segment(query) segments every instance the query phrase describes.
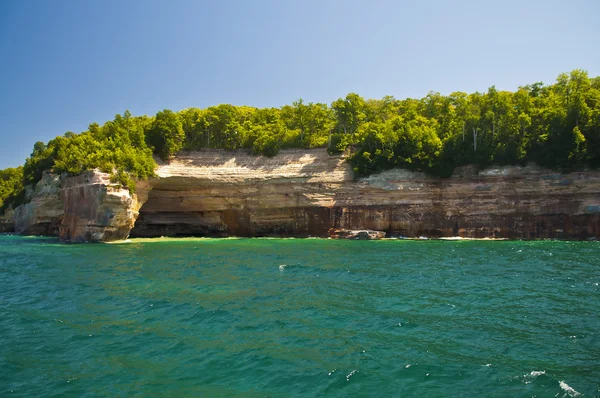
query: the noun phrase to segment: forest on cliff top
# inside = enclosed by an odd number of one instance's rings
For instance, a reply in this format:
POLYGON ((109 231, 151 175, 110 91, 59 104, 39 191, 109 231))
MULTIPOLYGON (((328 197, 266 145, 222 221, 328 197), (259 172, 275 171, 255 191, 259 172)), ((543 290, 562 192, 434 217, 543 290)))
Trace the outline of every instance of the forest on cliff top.
POLYGON ((128 110, 102 125, 92 122, 87 130, 78 134, 68 132, 46 143, 36 142, 23 167, 0 170, 0 211, 24 201, 24 186, 35 184, 46 170, 74 175, 96 167, 112 174, 113 180, 133 189, 135 181, 153 176, 156 165, 154 155, 167 160, 181 151, 216 148, 230 150, 246 149, 257 155, 275 156, 281 148, 327 148, 331 154, 351 149, 348 159, 358 177, 396 167, 424 171, 432 175, 446 177, 451 175, 455 167, 470 164, 483 168, 493 165, 523 164, 532 160, 542 166, 564 171, 600 167, 600 77, 591 78, 581 69, 559 75, 554 84, 536 83, 524 86, 513 92, 497 90, 494 86, 484 93, 455 92, 449 95, 431 92, 423 98, 398 100, 389 95, 381 99, 365 99, 354 92, 329 104, 305 102, 301 99, 280 108, 261 108, 223 104, 202 109, 190 108, 175 112, 166 109, 153 116, 132 116, 128 110))

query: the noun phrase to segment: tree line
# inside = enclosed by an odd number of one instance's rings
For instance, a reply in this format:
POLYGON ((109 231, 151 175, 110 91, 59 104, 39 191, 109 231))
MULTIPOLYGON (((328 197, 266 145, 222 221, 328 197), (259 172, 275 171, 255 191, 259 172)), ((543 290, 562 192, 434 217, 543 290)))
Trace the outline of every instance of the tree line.
POLYGON ((501 165, 522 164, 531 161, 552 169, 569 170, 600 166, 600 77, 591 78, 581 69, 559 75, 554 84, 536 83, 524 86, 513 92, 490 88, 484 93, 454 92, 447 96, 433 91, 423 98, 398 100, 389 95, 381 99, 365 99, 354 92, 329 104, 305 102, 301 99, 279 108, 260 108, 223 104, 202 109, 190 108, 177 112, 162 110, 154 116, 133 117, 128 111, 101 126, 96 123, 91 124, 87 131, 77 134, 69 132, 46 143, 37 142, 22 168, 4 170, 0 176, 0 206, 21 193, 23 185, 37 183, 46 169, 59 173, 77 174, 88 169, 99 168, 112 174, 114 181, 133 189, 134 181, 152 176, 156 165, 153 154, 167 160, 182 150, 199 150, 213 148, 232 150, 245 149, 257 155, 275 156, 281 148, 327 148, 330 153, 350 150, 348 159, 357 175, 361 176, 396 167, 425 171, 436 176, 450 176, 455 167, 469 164, 484 168, 493 164, 501 165))

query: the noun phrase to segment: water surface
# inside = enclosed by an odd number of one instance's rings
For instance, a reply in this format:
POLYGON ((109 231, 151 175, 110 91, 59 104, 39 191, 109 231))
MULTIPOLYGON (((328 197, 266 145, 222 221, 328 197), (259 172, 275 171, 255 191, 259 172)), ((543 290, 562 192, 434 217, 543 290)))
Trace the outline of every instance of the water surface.
POLYGON ((370 396, 539 397, 600 396, 600 246, 599 242, 371 241, 341 241, 310 239, 194 239, 138 241, 123 244, 63 245, 52 239, 0 236, 0 396, 370 396))

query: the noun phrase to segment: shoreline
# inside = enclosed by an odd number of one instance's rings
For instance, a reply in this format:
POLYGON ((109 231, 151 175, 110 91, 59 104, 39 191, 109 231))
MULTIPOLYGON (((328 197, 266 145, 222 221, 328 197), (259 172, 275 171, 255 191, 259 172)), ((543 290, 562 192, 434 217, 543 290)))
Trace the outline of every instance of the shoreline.
MULTIPOLYGON (((489 237, 483 238, 459 237, 389 237, 377 239, 351 239, 324 237, 295 237, 283 236, 279 237, 275 236, 250 237, 238 236, 223 237, 213 236, 160 236, 158 237, 150 237, 130 238, 123 240, 119 240, 103 242, 82 242, 89 244, 96 243, 112 245, 117 245, 137 243, 167 242, 178 241, 213 241, 236 240, 311 240, 334 241, 443 241, 450 242, 473 241, 495 241, 518 242, 539 242, 543 241, 562 242, 599 242, 600 240, 596 238, 584 239, 557 239, 553 238, 529 239, 493 238, 489 237)), ((22 235, 14 233, 0 233, 0 237, 5 236, 12 236, 24 238, 58 240, 61 245, 80 244, 74 242, 64 241, 60 241, 58 236, 38 235, 22 235)))
POLYGON ((365 242, 386 241, 441 241, 450 242, 481 241, 526 242, 539 242, 543 241, 562 242, 599 242, 595 239, 591 240, 547 239, 526 239, 492 238, 474 238, 452 237, 436 237, 432 238, 418 237, 408 237, 396 238, 396 237, 377 239, 366 240, 354 239, 338 239, 326 237, 172 237, 162 236, 164 237, 142 238, 132 238, 124 240, 108 242, 100 242, 103 243, 113 245, 141 243, 164 242, 189 241, 213 241, 236 240, 309 240, 332 241, 361 241, 365 242))

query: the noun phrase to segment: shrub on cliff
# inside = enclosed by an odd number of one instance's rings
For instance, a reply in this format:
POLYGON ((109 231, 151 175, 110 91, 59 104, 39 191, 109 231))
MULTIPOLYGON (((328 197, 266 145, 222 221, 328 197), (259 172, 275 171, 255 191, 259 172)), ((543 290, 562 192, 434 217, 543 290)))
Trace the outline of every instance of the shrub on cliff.
POLYGON ((152 150, 145 144, 145 132, 149 127, 151 120, 147 117, 133 117, 127 110, 123 115, 116 115, 114 121, 108 121, 102 127, 95 123, 90 125, 88 130, 80 134, 67 133, 63 136, 59 136, 45 144, 41 142, 37 142, 30 157, 25 162, 22 181, 26 184, 35 184, 41 179, 43 171, 48 170, 58 173, 66 173, 70 175, 75 175, 87 170, 98 168, 106 172, 113 173, 122 184, 133 190, 133 180, 145 179, 153 175, 156 164, 152 156, 152 150))
POLYGON ((260 135, 254 142, 252 149, 254 154, 261 154, 265 156, 271 157, 275 156, 279 152, 280 146, 278 141, 276 137, 268 135, 260 135))
POLYGON ((8 168, 0 171, 0 213, 3 213, 8 206, 16 207, 22 200, 24 195, 23 184, 23 167, 21 166, 17 168, 8 168))

